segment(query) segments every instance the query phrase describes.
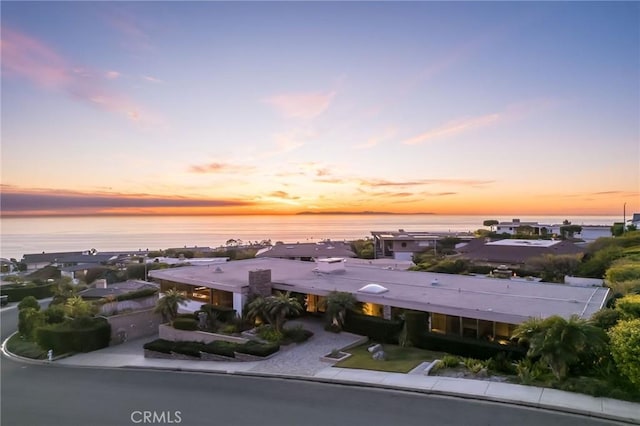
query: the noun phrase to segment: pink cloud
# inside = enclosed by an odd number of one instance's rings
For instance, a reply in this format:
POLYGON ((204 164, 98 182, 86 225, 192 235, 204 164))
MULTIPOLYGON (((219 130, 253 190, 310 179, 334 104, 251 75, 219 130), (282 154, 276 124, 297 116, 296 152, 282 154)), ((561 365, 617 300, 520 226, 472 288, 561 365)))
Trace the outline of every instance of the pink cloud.
POLYGON ((163 83, 164 81, 158 78, 152 76, 144 75, 143 74, 142 78, 147 81, 154 83, 163 83))
POLYGON ((335 90, 324 93, 320 92, 308 93, 298 93, 277 95, 269 98, 264 101, 273 107, 284 116, 288 118, 312 119, 322 114, 327 110, 336 94, 335 90))
POLYGON ((5 27, 2 31, 1 51, 2 55, 2 68, 6 75, 13 77, 23 78, 38 86, 51 90, 57 90, 71 97, 103 110, 121 114, 134 121, 138 121, 147 116, 140 106, 123 94, 109 86, 108 82, 120 76, 117 71, 95 71, 82 66, 75 66, 71 64, 53 49, 42 42, 25 34, 5 27))
POLYGON ((404 144, 411 145, 419 144, 430 141, 430 140, 453 136, 481 127, 496 123, 504 117, 499 113, 494 113, 481 116, 462 119, 448 122, 441 126, 418 135, 404 141, 404 144))

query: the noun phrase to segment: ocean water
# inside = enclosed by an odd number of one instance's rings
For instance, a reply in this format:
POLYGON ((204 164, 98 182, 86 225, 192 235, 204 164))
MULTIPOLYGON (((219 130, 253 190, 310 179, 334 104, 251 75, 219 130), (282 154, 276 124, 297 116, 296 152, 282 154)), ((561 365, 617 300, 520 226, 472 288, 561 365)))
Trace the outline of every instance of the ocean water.
MULTIPOLYGON (((513 216, 399 215, 294 215, 290 216, 153 216, 4 218, 0 219, 0 257, 19 259, 26 253, 90 250, 94 248, 99 251, 131 250, 146 249, 154 250, 172 247, 195 246, 217 247, 225 244, 227 240, 258 241, 268 239, 290 243, 299 242, 313 242, 325 239, 348 240, 370 236, 370 231, 396 231, 401 228, 407 231, 458 232, 474 231, 483 228, 482 222, 487 219, 510 221, 513 216)), ((610 225, 622 218, 610 216, 579 216, 571 217, 549 216, 544 217, 520 216, 520 221, 535 221, 546 224, 557 224, 566 219, 578 225, 610 225)))

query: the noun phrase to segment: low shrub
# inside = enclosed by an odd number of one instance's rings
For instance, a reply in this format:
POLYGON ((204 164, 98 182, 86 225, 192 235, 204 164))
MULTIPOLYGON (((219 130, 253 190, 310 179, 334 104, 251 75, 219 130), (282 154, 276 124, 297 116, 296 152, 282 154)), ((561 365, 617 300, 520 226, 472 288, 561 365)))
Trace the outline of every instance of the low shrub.
POLYGON ((278 342, 282 340, 283 334, 278 331, 274 328, 268 325, 264 325, 257 328, 257 335, 262 339, 271 342, 278 342))
POLYGON ((228 307, 209 304, 203 304, 200 309, 208 313, 213 313, 217 315, 216 317, 219 321, 224 322, 230 322, 234 320, 236 316, 236 310, 232 308, 228 307))
POLYGON ((65 318, 65 313, 63 305, 53 305, 44 310, 43 312, 45 319, 46 324, 53 324, 60 323, 64 322, 65 318))
POLYGON ((27 296, 21 300, 17 307, 19 311, 21 311, 26 308, 30 308, 34 309, 38 311, 42 308, 41 307, 36 298, 32 296, 27 296))
POLYGON ((454 368, 460 365, 460 361, 459 357, 452 355, 446 355, 442 358, 441 362, 442 362, 444 367, 449 368, 454 368))
POLYGON ((220 333, 227 334, 233 334, 237 333, 237 329, 236 325, 232 324, 229 324, 222 326, 219 331, 220 333))
POLYGON ((214 341, 209 343, 202 346, 201 351, 204 352, 233 358, 235 357, 234 353, 238 345, 238 344, 232 342, 220 341, 214 341))
POLYGON ((302 326, 293 328, 285 329, 283 333, 283 342, 301 343, 306 341, 313 336, 313 332, 303 329, 302 326))
POLYGON ((190 319, 197 320, 197 315, 196 317, 195 313, 178 313, 175 318, 176 319, 182 318, 186 318, 190 319))
POLYGON ((31 307, 27 307, 20 310, 18 316, 18 328, 19 334, 28 340, 33 340, 37 329, 45 325, 45 318, 44 313, 31 307))
POLYGON ((268 356, 278 351, 280 347, 278 343, 271 343, 263 344, 252 341, 248 342, 237 346, 236 351, 240 353, 262 357, 268 356))
POLYGON ((200 342, 183 341, 174 342, 172 349, 173 352, 185 355, 200 358, 200 353, 202 349, 205 345, 200 342))
POLYGON ((120 301, 131 300, 148 297, 152 296, 158 293, 158 289, 152 288, 146 288, 116 296, 116 301, 120 301))
POLYGON ((548 368, 539 361, 535 362, 528 358, 520 360, 516 364, 516 369, 519 380, 520 379, 521 383, 527 385, 539 380, 549 373, 548 368))
POLYGON ((324 326, 324 328, 325 331, 336 333, 336 334, 341 332, 342 331, 341 327, 333 323, 330 323, 324 326))
POLYGON ((516 370, 515 366, 509 356, 503 352, 501 352, 496 355, 490 358, 487 362, 487 368, 491 371, 499 373, 512 375, 516 374, 516 370))
POLYGON ((483 362, 477 359, 471 358, 465 358, 463 361, 464 366, 473 374, 477 374, 484 366, 483 362))
POLYGON ((162 339, 157 339, 147 343, 143 345, 144 349, 161 353, 170 354, 174 345, 174 342, 162 339))
POLYGON ((198 329, 198 321, 192 318, 177 318, 171 323, 174 328, 179 330, 194 331, 198 329))

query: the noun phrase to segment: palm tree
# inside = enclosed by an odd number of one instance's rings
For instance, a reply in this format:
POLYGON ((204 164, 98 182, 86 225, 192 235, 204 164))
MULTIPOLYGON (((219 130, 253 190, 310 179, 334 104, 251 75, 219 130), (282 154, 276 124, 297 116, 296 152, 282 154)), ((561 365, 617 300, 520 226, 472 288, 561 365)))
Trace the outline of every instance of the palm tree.
POLYGON ((167 291, 162 298, 157 301, 154 311, 155 313, 159 313, 163 316, 163 321, 168 322, 173 321, 177 315, 179 306, 183 306, 187 304, 187 297, 183 293, 178 291, 174 288, 167 291))
POLYGON ((272 320, 269 314, 268 309, 268 305, 267 298, 260 296, 258 296, 250 302, 247 306, 246 317, 249 321, 254 322, 259 318, 264 322, 271 324, 272 320))
POLYGON ((74 319, 81 318, 92 317, 96 310, 92 303, 84 300, 79 296, 73 296, 66 300, 64 307, 65 314, 69 317, 74 319))
POLYGON ((282 333, 284 324, 287 316, 299 314, 303 309, 297 298, 291 297, 290 292, 283 293, 279 292, 274 296, 267 297, 267 308, 269 315, 272 319, 273 323, 272 324, 277 332, 282 333))
POLYGON ((529 345, 527 356, 531 358, 540 357, 540 360, 548 365, 555 377, 559 380, 566 378, 569 367, 576 364, 580 361, 580 353, 584 351, 589 352, 599 351, 606 343, 606 335, 604 331, 573 314, 568 320, 558 316, 553 316, 543 320, 533 319, 521 324, 515 331, 514 338, 529 345))
POLYGON ((346 312, 349 310, 353 310, 358 303, 355 297, 350 292, 344 292, 332 291, 325 300, 326 315, 330 318, 332 324, 340 330, 343 328, 346 317, 346 312))

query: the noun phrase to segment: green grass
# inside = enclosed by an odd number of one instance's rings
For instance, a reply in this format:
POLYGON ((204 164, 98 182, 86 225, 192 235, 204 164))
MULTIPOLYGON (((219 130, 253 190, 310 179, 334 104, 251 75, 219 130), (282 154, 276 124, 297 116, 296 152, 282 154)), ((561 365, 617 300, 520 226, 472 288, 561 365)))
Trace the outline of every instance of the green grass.
POLYGON ((383 349, 387 356, 385 361, 372 360, 372 354, 366 350, 373 344, 371 342, 363 345, 344 351, 353 355, 345 360, 336 363, 335 367, 373 370, 378 371, 406 373, 410 371, 421 363, 427 361, 431 361, 442 358, 445 354, 443 353, 419 349, 411 347, 401 347, 394 345, 384 344, 383 349))
POLYGON ((47 355, 47 351, 40 348, 35 342, 27 341, 23 340, 20 335, 16 333, 7 341, 6 348, 9 352, 26 358, 39 359, 46 359, 47 355))

